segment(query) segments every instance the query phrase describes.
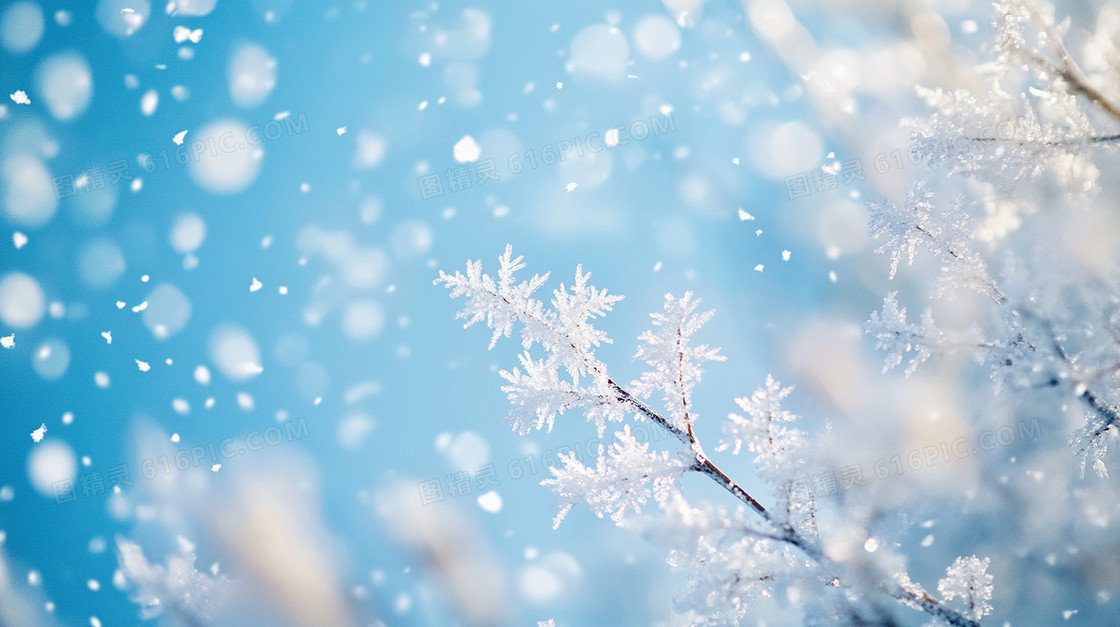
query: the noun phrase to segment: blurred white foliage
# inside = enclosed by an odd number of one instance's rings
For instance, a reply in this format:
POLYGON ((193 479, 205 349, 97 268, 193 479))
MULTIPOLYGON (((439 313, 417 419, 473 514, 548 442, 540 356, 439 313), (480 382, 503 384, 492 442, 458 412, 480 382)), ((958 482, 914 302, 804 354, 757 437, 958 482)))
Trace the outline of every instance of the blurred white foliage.
POLYGON ((917 91, 935 112, 928 119, 906 121, 914 130, 915 151, 933 168, 946 167, 950 173, 973 177, 1003 187, 1023 178, 1048 177, 1071 191, 1089 192, 1100 175, 1088 152, 1092 144, 1116 140, 1114 119, 1104 135, 1079 104, 1078 97, 1087 98, 1116 116, 1117 111, 1092 84, 1072 58, 1061 39, 1070 23, 1055 24, 1053 7, 1024 0, 1009 0, 995 4, 993 60, 977 69, 985 89, 981 95, 960 89, 950 91, 922 88, 917 91))
MULTIPOLYGON (((1068 441, 1078 453, 1081 477, 1089 466, 1101 479, 1109 477, 1105 458, 1120 429, 1120 325, 1119 291, 1113 215, 1096 161, 1113 154, 1120 137, 1120 108, 1115 102, 1120 66, 1115 63, 1117 12, 1103 9, 1084 43, 1085 71, 1064 43, 1071 30, 1071 20, 1056 21, 1053 5, 1025 0, 1009 0, 994 4, 992 60, 976 69, 987 89, 982 96, 965 91, 919 90, 934 113, 924 120, 909 120, 917 152, 933 167, 974 178, 988 185, 964 187, 971 192, 939 212, 929 182, 917 183, 901 207, 890 202, 872 203, 871 235, 882 242, 878 252, 889 255, 892 280, 903 258, 911 263, 920 250, 930 251, 941 264, 940 275, 928 292, 932 299, 966 288, 988 296, 985 328, 956 331, 937 327, 928 308, 917 322, 909 322, 895 292, 888 293, 881 312, 872 313, 865 329, 886 353, 885 370, 900 365, 908 355, 907 376, 933 357, 964 349, 991 368, 996 392, 1007 387, 1024 396, 1042 390, 1055 412, 1064 412, 1068 401, 1085 405, 1086 422, 1068 441), (969 213, 996 208, 1014 227, 995 230, 972 226, 969 213), (987 255, 1002 262, 998 283, 988 272, 982 256, 969 245, 975 238, 991 241, 987 255), (1017 240, 1007 234, 1025 224, 1037 230, 1017 240), (1020 217, 1030 213, 1033 226, 1020 217)), ((1038 403, 1022 410, 1038 412, 1038 403)))
POLYGON ((165 565, 152 564, 147 560, 140 545, 118 536, 117 541, 119 568, 133 588, 132 600, 140 606, 142 620, 158 617, 167 612, 188 624, 211 621, 214 611, 232 591, 229 580, 223 576, 212 577, 197 571, 194 565, 196 558, 193 553, 168 556, 165 565))

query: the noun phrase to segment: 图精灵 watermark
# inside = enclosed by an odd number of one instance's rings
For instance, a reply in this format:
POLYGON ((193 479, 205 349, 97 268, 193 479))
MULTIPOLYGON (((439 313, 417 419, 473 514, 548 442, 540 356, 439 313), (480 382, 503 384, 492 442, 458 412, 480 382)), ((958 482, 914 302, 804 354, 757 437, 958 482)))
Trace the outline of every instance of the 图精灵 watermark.
POLYGON ((111 490, 128 488, 135 485, 137 476, 143 481, 150 481, 195 468, 213 468, 225 461, 306 438, 310 434, 305 418, 292 422, 286 422, 252 430, 239 437, 227 437, 220 440, 195 445, 144 459, 139 463, 138 473, 126 463, 108 467, 105 471, 95 470, 80 473, 75 478, 51 483, 57 505, 106 494, 111 490))
POLYGON ((100 190, 123 181, 136 181, 138 176, 168 170, 207 158, 211 158, 253 148, 291 136, 309 132, 310 126, 305 113, 278 116, 263 123, 246 126, 243 132, 226 131, 218 134, 194 137, 188 132, 182 139, 182 143, 156 152, 137 154, 134 164, 124 157, 52 178, 56 198, 60 199, 100 190))
POLYGON ((551 142, 500 158, 491 157, 468 163, 463 163, 434 172, 430 172, 417 178, 421 199, 427 200, 481 187, 504 180, 526 171, 555 166, 568 160, 598 153, 619 147, 676 132, 676 119, 669 113, 636 120, 610 127, 604 131, 595 131, 551 142))
POLYGON ((884 480, 891 477, 914 473, 923 469, 987 453, 1020 442, 1033 442, 1043 437, 1040 421, 1036 418, 1029 422, 1023 421, 980 432, 971 438, 964 436, 925 445, 891 455, 878 458, 868 467, 860 463, 843 466, 836 470, 824 470, 811 477, 794 482, 793 490, 820 496, 827 496, 869 485, 871 480, 884 480))

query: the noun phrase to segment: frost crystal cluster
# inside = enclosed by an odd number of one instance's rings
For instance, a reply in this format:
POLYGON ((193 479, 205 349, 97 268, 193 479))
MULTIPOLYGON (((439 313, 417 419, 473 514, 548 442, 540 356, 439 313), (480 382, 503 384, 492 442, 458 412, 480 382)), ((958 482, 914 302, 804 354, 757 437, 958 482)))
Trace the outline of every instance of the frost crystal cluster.
POLYGON ((594 349, 611 340, 591 323, 605 315, 621 299, 589 284, 590 275, 577 268, 572 285, 556 288, 548 305, 535 296, 549 275, 518 282, 514 274, 526 266, 508 247, 500 258, 497 279, 483 272, 481 261, 468 262, 466 272, 441 273, 437 282, 465 301, 458 315, 469 326, 482 321, 493 330, 491 343, 518 330, 522 342, 521 369, 501 372, 511 407, 508 422, 519 433, 551 428, 562 413, 581 413, 596 426, 602 440, 593 465, 582 463, 574 453, 560 456, 560 463, 542 483, 557 495, 560 507, 556 525, 578 504, 586 504, 592 513, 641 532, 669 550, 669 564, 687 574, 689 583, 675 603, 681 619, 691 624, 734 624, 747 617, 752 605, 761 598, 785 597, 811 621, 876 625, 891 618, 900 604, 920 610, 939 624, 974 625, 991 609, 992 579, 985 574, 986 560, 960 558, 947 572, 938 599, 908 578, 904 558, 885 546, 874 555, 848 551, 836 535, 859 523, 833 504, 819 502, 806 486, 818 458, 808 435, 796 426, 799 418, 782 405, 792 391, 770 376, 753 395, 735 400, 741 412, 729 414, 717 451, 752 455, 758 475, 769 487, 772 501, 766 506, 710 459, 696 434, 692 393, 706 362, 724 360, 718 349, 693 340, 713 312, 698 312, 700 301, 691 294, 665 296, 663 311, 651 315, 651 329, 641 334, 636 357, 648 366, 637 380, 625 386, 613 379, 594 349), (689 472, 709 478, 738 502, 735 510, 686 497, 680 478, 689 472), (674 437, 675 450, 656 450, 633 435, 627 419, 654 424, 674 437), (837 528, 819 529, 817 513, 823 510, 837 528), (605 433, 611 423, 625 423, 609 437, 605 433), (661 410, 646 403, 657 396, 661 410))

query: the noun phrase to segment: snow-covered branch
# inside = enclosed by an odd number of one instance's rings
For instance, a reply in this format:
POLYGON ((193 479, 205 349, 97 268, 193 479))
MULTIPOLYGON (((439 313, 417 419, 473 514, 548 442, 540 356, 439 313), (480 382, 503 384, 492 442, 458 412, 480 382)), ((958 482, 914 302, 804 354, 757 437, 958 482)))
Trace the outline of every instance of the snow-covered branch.
MULTIPOLYGON (((798 417, 781 406, 792 390, 771 377, 752 396, 735 400, 746 416, 729 415, 718 451, 751 452, 760 478, 770 485, 776 503, 767 508, 705 454, 693 425, 698 415, 692 405, 692 391, 701 378, 703 362, 724 360, 718 349, 692 340, 713 312, 696 313, 700 301, 688 293, 679 298, 667 294, 662 312, 651 315, 652 328, 641 334, 636 356, 650 367, 627 390, 614 381, 593 349, 610 339, 590 326, 590 319, 604 316, 620 298, 594 288, 580 267, 570 292, 561 285, 548 307, 531 295, 544 284, 540 275, 516 284, 513 273, 525 266, 508 248, 499 259, 501 270, 497 280, 482 272, 481 262, 468 262, 466 274, 441 274, 436 281, 467 301, 458 315, 470 324, 483 321, 494 330, 491 344, 521 322, 521 368, 500 374, 509 384, 503 387, 512 406, 508 422, 520 433, 552 427, 559 416, 575 409, 596 423, 601 439, 609 422, 622 422, 627 416, 654 422, 674 435, 681 444, 675 452, 655 451, 635 438, 627 424, 614 433, 614 442, 599 445, 594 465, 583 464, 574 454, 560 456, 561 465, 551 469, 553 477, 541 483, 556 494, 561 505, 553 524, 558 526, 576 504, 586 503, 592 512, 666 541, 672 547, 668 563, 689 573, 690 585, 678 600, 678 610, 704 624, 723 624, 743 619, 752 599, 773 595, 776 587, 794 581, 811 581, 829 601, 811 600, 805 611, 832 613, 848 622, 865 623, 885 613, 876 599, 862 599, 855 589, 871 588, 952 625, 973 625, 991 608, 956 610, 931 596, 901 589, 891 578, 867 580, 867 571, 830 557, 822 547, 817 525, 815 497, 802 487, 813 465, 814 453, 804 432, 792 425, 798 417), (736 513, 690 505, 681 488, 680 475, 691 471, 709 477, 743 504, 736 513), (661 393, 666 413, 659 413, 639 398, 661 393), (534 358, 532 351, 539 345, 545 352, 544 358, 534 358), (743 519, 747 510, 759 519, 755 524, 743 519)), ((910 580, 902 569, 890 576, 910 580)))

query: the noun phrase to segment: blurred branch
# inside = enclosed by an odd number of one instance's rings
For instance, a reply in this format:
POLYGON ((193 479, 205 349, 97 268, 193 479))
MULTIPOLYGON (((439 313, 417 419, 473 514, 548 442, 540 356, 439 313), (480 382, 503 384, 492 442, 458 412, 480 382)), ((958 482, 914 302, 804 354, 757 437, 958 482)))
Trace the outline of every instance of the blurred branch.
POLYGON ((1049 23, 1040 15, 1033 2, 1026 0, 1024 3, 1031 15, 1032 19, 1041 30, 1058 60, 1057 65, 1039 55, 1031 54, 1031 60, 1045 69, 1062 77, 1072 90, 1082 95, 1100 107, 1116 120, 1120 120, 1120 109, 1089 83, 1086 77, 1060 38, 1049 23))

